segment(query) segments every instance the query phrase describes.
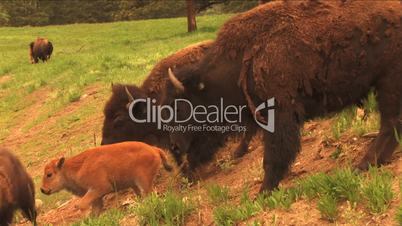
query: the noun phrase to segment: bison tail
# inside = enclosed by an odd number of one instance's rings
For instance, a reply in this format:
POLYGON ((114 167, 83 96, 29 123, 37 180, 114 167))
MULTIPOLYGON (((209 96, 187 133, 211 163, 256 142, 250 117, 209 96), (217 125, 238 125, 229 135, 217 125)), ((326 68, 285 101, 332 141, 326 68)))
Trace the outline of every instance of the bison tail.
POLYGON ((158 149, 162 162, 163 165, 166 171, 171 172, 173 169, 173 167, 168 164, 167 158, 165 153, 160 149, 158 149))

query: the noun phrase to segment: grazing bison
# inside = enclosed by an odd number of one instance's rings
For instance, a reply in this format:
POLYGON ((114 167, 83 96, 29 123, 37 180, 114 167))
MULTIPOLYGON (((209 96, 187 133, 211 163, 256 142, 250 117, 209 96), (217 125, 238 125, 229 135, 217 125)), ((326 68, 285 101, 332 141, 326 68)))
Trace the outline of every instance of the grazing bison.
POLYGON ((102 199, 104 195, 131 187, 137 195, 146 194, 152 191, 153 181, 161 165, 169 172, 172 168, 168 165, 166 157, 163 151, 155 147, 139 142, 125 142, 116 144, 100 146, 83 152, 78 155, 68 159, 62 158, 50 161, 45 167, 41 189, 42 193, 49 195, 59 191, 65 189, 82 198, 78 206, 79 210, 86 211, 91 205, 93 213, 98 213, 102 209, 103 203, 102 199))
POLYGON ((50 57, 53 51, 53 46, 51 42, 47 39, 38 37, 35 42, 31 42, 29 46, 30 46, 30 52, 29 50, 30 56, 30 60, 32 64, 34 63, 38 63, 39 59, 43 61, 44 62, 51 58, 50 57))
POLYGON ((24 216, 28 219, 36 226, 35 194, 34 185, 32 180, 19 160, 8 150, 0 148, 0 225, 5 226, 10 225, 12 222, 14 211, 18 209, 21 209, 24 216))
MULTIPOLYGON (((112 95, 105 106, 104 113, 105 118, 104 120, 102 134, 102 144, 108 144, 126 141, 139 141, 158 146, 162 148, 169 148, 169 132, 157 128, 156 123, 137 123, 130 119, 127 107, 129 103, 138 98, 148 98, 155 99, 157 104, 160 102, 161 92, 165 87, 168 80, 168 75, 167 71, 169 67, 178 69, 190 65, 197 64, 204 56, 206 52, 214 42, 209 40, 198 43, 187 47, 163 59, 157 63, 143 83, 140 87, 133 85, 123 85, 117 84, 112 86, 112 95)), ((246 153, 250 141, 253 135, 253 131, 249 131, 244 137, 235 152, 235 157, 239 157, 246 153)), ((133 113, 136 118, 145 119, 147 114, 147 104, 139 103, 133 107, 133 113)), ((182 160, 182 153, 175 151, 171 153, 173 154, 177 163, 181 166, 182 160)))
MULTIPOLYGON (((269 116, 274 116, 275 132, 264 131, 264 141, 265 147, 263 165, 265 173, 261 190, 271 190, 278 186, 300 149, 300 129, 304 121, 339 111, 364 99, 372 88, 376 90, 381 118, 381 127, 378 135, 357 167, 365 170, 369 164, 382 164, 388 162, 397 145, 393 130, 401 133, 402 99, 402 4, 398 1, 309 1, 277 1, 263 5, 234 17, 225 23, 219 32, 216 40, 200 64, 171 72, 170 80, 164 92, 162 104, 170 104, 176 98, 186 98, 195 105, 208 105, 217 103, 221 97, 225 100, 225 105, 246 105, 252 114, 265 103, 271 106, 274 97, 274 114, 268 114, 266 109, 254 115, 259 124, 266 123, 269 116)), ((180 149, 186 149, 196 153, 201 158, 206 157, 204 153, 213 154, 217 148, 215 140, 222 137, 211 136, 208 132, 199 133, 172 133, 171 142, 180 149)), ((185 107, 179 106, 178 115, 189 114, 185 107)), ((257 123, 252 123, 248 127, 256 127, 257 123)))

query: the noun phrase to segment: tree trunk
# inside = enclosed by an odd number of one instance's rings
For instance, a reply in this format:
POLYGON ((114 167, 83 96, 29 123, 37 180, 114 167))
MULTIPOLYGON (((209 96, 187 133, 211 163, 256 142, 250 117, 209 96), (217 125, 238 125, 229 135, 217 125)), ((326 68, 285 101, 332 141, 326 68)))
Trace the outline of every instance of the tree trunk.
POLYGON ((186 0, 187 10, 187 14, 188 28, 188 32, 192 32, 196 30, 197 30, 196 19, 196 12, 194 2, 194 0, 186 0))

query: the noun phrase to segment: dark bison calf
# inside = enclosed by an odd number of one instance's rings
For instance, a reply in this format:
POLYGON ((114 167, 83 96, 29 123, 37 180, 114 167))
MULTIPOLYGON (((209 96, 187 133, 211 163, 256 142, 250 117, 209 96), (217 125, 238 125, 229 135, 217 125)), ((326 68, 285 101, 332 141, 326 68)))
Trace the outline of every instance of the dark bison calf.
POLYGON ((47 39, 45 38, 37 38, 35 42, 31 42, 29 46, 30 46, 30 60, 32 64, 34 63, 38 63, 39 59, 43 61, 44 62, 51 58, 50 57, 53 51, 53 46, 51 42, 47 39))
POLYGON ((33 181, 32 180, 21 163, 12 153, 5 149, 0 148, 0 225, 5 226, 10 225, 12 221, 14 212, 17 209, 21 209, 24 216, 36 225, 35 193, 33 181))

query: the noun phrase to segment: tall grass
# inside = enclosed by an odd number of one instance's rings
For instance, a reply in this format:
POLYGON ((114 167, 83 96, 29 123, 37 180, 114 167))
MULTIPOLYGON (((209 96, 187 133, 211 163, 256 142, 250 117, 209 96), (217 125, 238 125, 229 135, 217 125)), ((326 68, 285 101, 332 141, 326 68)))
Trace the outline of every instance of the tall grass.
POLYGON ((160 196, 155 193, 151 194, 140 202, 134 205, 131 211, 138 217, 140 225, 149 225, 154 226, 163 225, 167 225, 171 226, 176 225, 184 225, 186 217, 193 212, 196 207, 192 199, 176 193, 170 190, 164 194, 160 196))
POLYGON ((82 220, 78 222, 71 224, 74 226, 118 226, 120 225, 119 221, 124 217, 124 213, 121 211, 116 209, 112 209, 107 211, 98 217, 89 217, 82 220))

